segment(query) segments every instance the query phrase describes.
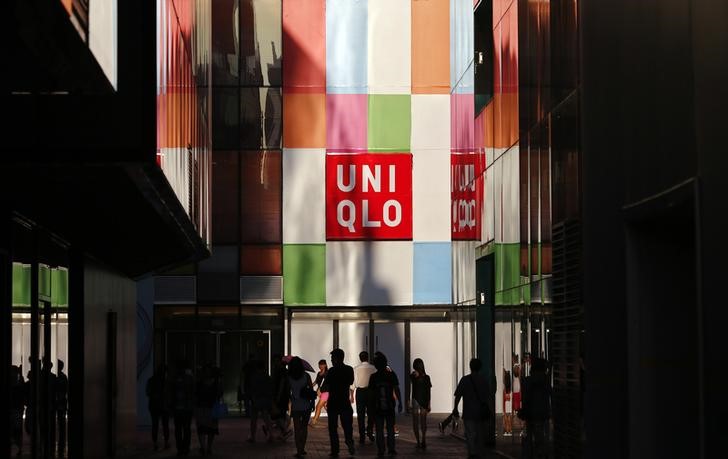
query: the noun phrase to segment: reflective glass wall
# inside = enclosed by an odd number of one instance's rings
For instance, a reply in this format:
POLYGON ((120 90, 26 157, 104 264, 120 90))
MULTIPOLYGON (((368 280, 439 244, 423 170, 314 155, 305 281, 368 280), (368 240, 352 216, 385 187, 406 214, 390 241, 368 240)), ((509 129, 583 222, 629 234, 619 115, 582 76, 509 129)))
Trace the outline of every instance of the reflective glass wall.
POLYGON ((212 0, 187 1, 175 0, 157 0, 157 161, 182 205, 204 241, 210 242, 211 171, 210 94, 211 24, 212 0))

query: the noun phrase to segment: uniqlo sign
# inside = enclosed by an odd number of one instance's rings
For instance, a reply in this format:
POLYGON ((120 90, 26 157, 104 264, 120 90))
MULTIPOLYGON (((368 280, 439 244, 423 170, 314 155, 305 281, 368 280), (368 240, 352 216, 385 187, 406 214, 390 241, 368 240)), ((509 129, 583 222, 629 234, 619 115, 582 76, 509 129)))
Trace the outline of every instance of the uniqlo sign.
POLYGON ((326 240, 412 240, 412 155, 408 153, 396 153, 394 154, 326 154, 326 240))
POLYGON ((480 209, 478 197, 478 183, 475 176, 476 162, 479 156, 475 154, 451 154, 451 221, 452 225, 451 236, 453 240, 480 240, 480 209))

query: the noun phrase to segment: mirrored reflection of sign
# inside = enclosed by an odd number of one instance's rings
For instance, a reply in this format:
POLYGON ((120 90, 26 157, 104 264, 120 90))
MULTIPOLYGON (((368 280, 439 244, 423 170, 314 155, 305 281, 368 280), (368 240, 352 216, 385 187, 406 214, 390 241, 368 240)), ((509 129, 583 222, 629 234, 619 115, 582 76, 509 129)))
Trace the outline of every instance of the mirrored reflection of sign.
POLYGON ((396 153, 394 154, 328 154, 326 158, 326 240, 410 240, 412 236, 412 155, 408 153, 396 153))
POLYGON ((480 240, 480 206, 478 202, 478 189, 475 172, 478 155, 474 154, 451 154, 451 234, 453 240, 480 240))

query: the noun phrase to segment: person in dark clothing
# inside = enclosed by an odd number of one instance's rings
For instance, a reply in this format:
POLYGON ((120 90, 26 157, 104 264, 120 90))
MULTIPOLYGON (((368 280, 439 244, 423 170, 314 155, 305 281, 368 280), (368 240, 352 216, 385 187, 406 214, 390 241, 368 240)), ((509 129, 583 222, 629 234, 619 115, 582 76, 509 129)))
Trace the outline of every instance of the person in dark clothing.
POLYGON ((187 456, 190 450, 191 436, 191 421, 194 407, 195 382, 191 370, 186 362, 179 362, 177 369, 177 374, 172 384, 172 405, 174 420, 176 447, 178 452, 177 456, 187 456))
POLYGON ((271 415, 272 421, 278 428, 283 439, 287 438, 293 433, 289 428, 290 418, 288 415, 288 406, 290 389, 289 384, 288 371, 279 354, 273 357, 273 367, 271 376, 274 390, 273 395, 273 403, 271 415))
POLYGON ((525 378, 522 386, 523 404, 519 415, 526 423, 526 443, 533 451, 532 455, 536 458, 542 458, 547 457, 546 442, 547 437, 546 433, 551 410, 551 387, 547 373, 547 364, 545 360, 539 358, 532 360, 531 375, 525 378))
POLYGON ((58 369, 56 377, 55 403, 58 428, 57 458, 61 459, 65 456, 66 438, 66 418, 68 406, 68 379, 65 373, 63 372, 65 365, 62 360, 58 360, 58 369))
POLYGON ((413 371, 410 375, 411 391, 411 402, 413 426, 418 449, 426 449, 427 414, 431 411, 431 388, 432 386, 430 378, 426 373, 423 360, 418 358, 413 361, 413 371))
POLYGON ((22 456, 23 436, 23 427, 22 423, 26 400, 25 399, 25 388, 21 370, 18 366, 11 366, 10 379, 11 402, 10 409, 11 435, 11 447, 13 442, 18 448, 17 453, 18 457, 22 456))
POLYGON ((152 437, 155 451, 158 450, 158 438, 159 424, 161 423, 163 432, 164 444, 165 449, 169 448, 169 408, 167 405, 168 396, 167 383, 166 366, 160 365, 153 376, 148 379, 146 386, 146 394, 148 398, 148 407, 152 422, 152 437))
POLYGON ((268 441, 272 443, 273 435, 270 414, 273 394, 271 377, 267 374, 262 361, 256 359, 250 379, 250 386, 249 390, 251 401, 250 436, 247 441, 250 443, 255 443, 258 417, 262 417, 264 422, 264 430, 268 436, 268 441))
POLYGON ((56 436, 56 409, 55 405, 57 376, 52 372, 53 363, 49 357, 44 357, 42 360, 43 365, 40 374, 40 382, 41 384, 39 394, 40 404, 39 420, 40 432, 41 438, 48 438, 48 449, 51 455, 55 448, 56 436))
POLYGON ((295 437, 295 442, 297 451, 295 457, 299 458, 306 455, 305 447, 307 439, 308 429, 308 423, 311 413, 313 400, 306 396, 306 392, 313 393, 313 385, 310 376, 305 372, 302 360, 298 357, 293 357, 288 365, 288 369, 290 393, 291 415, 295 437))
POLYGON ((353 396, 350 388, 354 381, 354 372, 351 366, 344 364, 345 354, 343 350, 336 348, 331 353, 332 368, 328 372, 327 381, 329 396, 327 404, 328 420, 328 427, 331 446, 331 456, 336 457, 339 453, 339 439, 337 429, 339 417, 345 436, 345 442, 351 455, 355 453, 353 434, 353 410, 351 405, 353 396))
POLYGON ((479 372, 482 366, 480 359, 474 358, 470 362, 471 373, 461 378, 455 392, 455 400, 453 414, 457 414, 457 408, 461 398, 463 399, 463 413, 462 417, 465 425, 465 431, 469 458, 478 458, 482 456, 485 441, 486 421, 489 415, 486 402, 491 391, 488 379, 479 372))
POLYGON ((196 402, 195 415, 197 431, 199 439, 201 455, 211 454, 214 437, 219 434, 218 421, 213 415, 213 407, 222 395, 222 390, 220 380, 219 370, 210 365, 206 365, 201 378, 197 385, 196 392, 196 402))
POLYGON ((326 360, 323 359, 318 362, 319 371, 317 374, 314 384, 314 388, 317 392, 318 396, 318 400, 316 404, 314 415, 308 426, 314 427, 317 423, 323 409, 325 409, 329 394, 328 391, 328 386, 326 383, 326 377, 328 373, 328 366, 326 360))
POLYGON ((387 369, 387 358, 382 354, 377 354, 374 359, 374 365, 377 370, 369 379, 369 391, 373 399, 373 405, 375 414, 376 434, 376 440, 378 451, 378 456, 383 457, 385 448, 384 441, 384 425, 386 421, 387 437, 387 449, 390 455, 396 455, 394 423, 395 421, 395 396, 397 401, 397 409, 401 414, 402 410, 401 394, 399 387, 399 382, 396 373, 387 369))

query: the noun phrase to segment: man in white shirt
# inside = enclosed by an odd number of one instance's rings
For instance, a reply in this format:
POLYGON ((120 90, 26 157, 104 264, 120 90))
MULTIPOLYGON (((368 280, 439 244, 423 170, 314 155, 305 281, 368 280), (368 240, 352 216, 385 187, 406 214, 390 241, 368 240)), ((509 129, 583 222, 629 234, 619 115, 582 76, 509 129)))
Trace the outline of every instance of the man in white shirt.
POLYGON ((363 350, 359 355, 361 363, 354 368, 354 384, 351 389, 355 390, 356 402, 356 406, 360 439, 361 444, 365 443, 365 438, 369 437, 370 441, 374 442, 373 429, 373 425, 374 419, 372 415, 371 404, 371 399, 368 388, 370 376, 377 371, 373 364, 369 364, 369 353, 363 350))

